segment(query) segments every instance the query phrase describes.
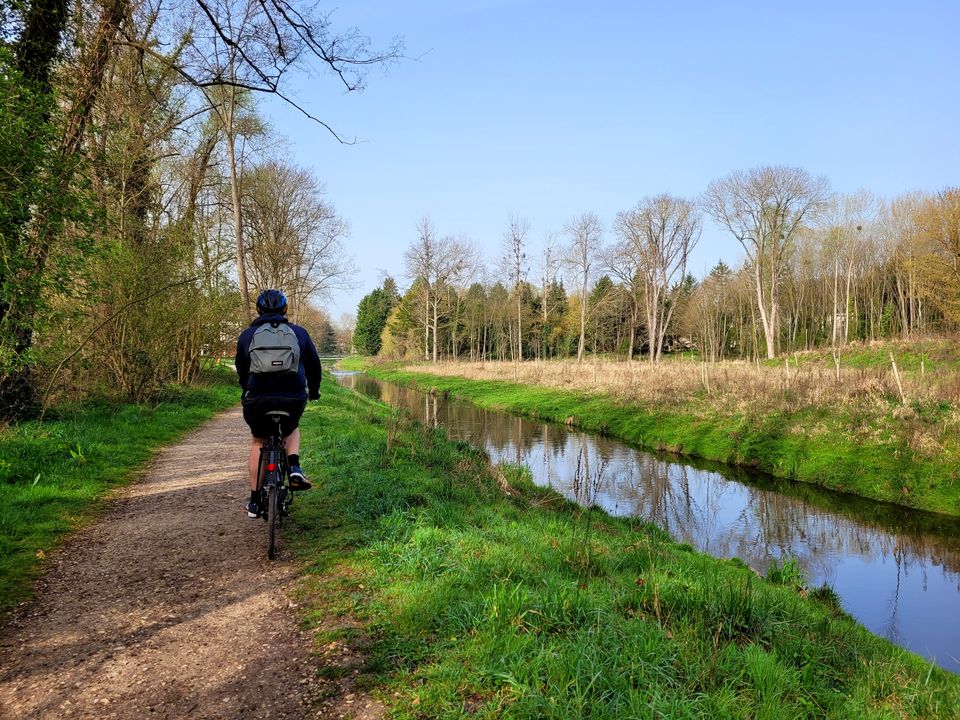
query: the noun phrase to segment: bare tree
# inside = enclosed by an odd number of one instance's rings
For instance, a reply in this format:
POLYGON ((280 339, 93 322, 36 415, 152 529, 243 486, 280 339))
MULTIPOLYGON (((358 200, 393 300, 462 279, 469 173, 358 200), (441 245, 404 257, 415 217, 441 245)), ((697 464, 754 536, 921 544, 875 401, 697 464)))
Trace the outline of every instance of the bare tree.
POLYGON ((355 28, 339 30, 334 27, 333 12, 319 12, 316 5, 296 0, 195 0, 195 4, 185 3, 168 5, 163 18, 166 34, 158 45, 142 43, 137 45, 141 52, 173 65, 186 82, 199 89, 231 86, 257 93, 274 95, 326 129, 340 142, 355 142, 344 138, 327 123, 314 116, 298 102, 287 85, 294 70, 327 70, 347 92, 363 91, 369 68, 393 63, 402 57, 402 42, 396 37, 382 50, 372 50, 370 39, 355 28), (158 47, 168 43, 179 50, 173 54, 161 52, 158 47))
POLYGON ((639 241, 639 234, 634 237, 628 237, 625 227, 621 227, 621 221, 625 221, 627 213, 619 213, 613 227, 619 239, 606 253, 605 263, 610 272, 621 282, 630 300, 629 325, 627 329, 628 340, 627 361, 633 361, 636 333, 638 325, 643 291, 641 268, 642 253, 638 252, 642 244, 634 240, 639 241))
POLYGON ((542 327, 540 335, 540 357, 546 360, 547 338, 547 329, 549 320, 550 304, 550 287, 555 279, 555 268, 557 260, 556 253, 556 236, 552 232, 545 235, 543 242, 543 249, 541 265, 541 297, 542 327))
POLYGON ((226 157, 231 197, 231 204, 238 285, 240 290, 242 311, 247 322, 251 322, 252 306, 249 293, 249 284, 246 273, 247 261, 245 253, 243 218, 241 207, 241 164, 244 152, 237 152, 237 141, 254 132, 260 132, 256 122, 243 122, 252 118, 237 115, 242 108, 240 93, 246 94, 234 85, 230 85, 224 88, 204 88, 204 94, 217 118, 222 129, 226 143, 226 157))
POLYGON ((602 225, 598 217, 593 213, 588 212, 580 215, 568 222, 564 230, 570 239, 564 263, 573 272, 575 280, 580 288, 580 328, 577 358, 579 364, 583 360, 585 348, 585 332, 586 328, 588 293, 591 275, 597 262, 598 255, 601 250, 602 232, 602 225))
POLYGON ((431 221, 428 217, 424 216, 417 224, 417 238, 408 248, 404 256, 406 267, 407 276, 418 290, 421 296, 423 312, 422 316, 424 359, 429 359, 430 306, 433 293, 430 283, 433 276, 437 250, 437 237, 431 221))
POLYGON ((245 193, 242 202, 247 235, 245 250, 246 268, 255 287, 284 287, 290 300, 290 315, 295 319, 310 300, 328 299, 333 290, 350 288, 356 269, 344 245, 350 227, 336 212, 334 207, 323 198, 324 188, 310 170, 279 161, 270 161, 247 172, 244 178, 245 193))
POLYGON ((867 191, 862 190, 855 193, 833 196, 826 205, 822 217, 823 221, 820 232, 825 252, 833 257, 833 308, 831 330, 831 344, 835 347, 839 344, 840 336, 839 326, 842 322, 842 344, 849 342, 851 298, 851 288, 854 270, 864 251, 865 245, 864 241, 865 235, 871 233, 877 217, 877 203, 873 195, 867 191), (840 309, 840 286, 841 270, 844 276, 844 297, 843 310, 840 309))
POLYGON ((441 302, 449 286, 459 280, 472 263, 474 252, 467 241, 449 236, 437 237, 430 219, 425 217, 418 224, 418 237, 405 252, 405 259, 408 276, 416 286, 420 286, 424 305, 424 357, 438 362, 438 334, 441 302), (432 356, 428 347, 432 334, 432 356))
POLYGON ((174 53, 159 53, 154 45, 128 37, 127 43, 135 46, 142 54, 170 64, 184 80, 202 93, 208 109, 216 115, 224 132, 230 181, 237 270, 243 312, 249 322, 251 312, 244 251, 240 179, 236 144, 239 133, 239 110, 245 98, 260 94, 274 95, 326 129, 340 142, 351 143, 325 122, 311 114, 287 88, 291 71, 318 66, 331 72, 348 92, 363 90, 368 68, 398 60, 402 45, 396 38, 383 52, 372 50, 368 38, 355 29, 338 32, 333 28, 332 13, 319 13, 314 6, 290 0, 195 0, 195 4, 168 5, 163 16, 167 42, 178 50, 174 53))
POLYGON ((349 354, 355 352, 354 339, 354 333, 356 325, 356 318, 355 314, 349 312, 345 312, 340 315, 339 321, 335 327, 337 350, 343 354, 349 354))
POLYGON ((884 246, 891 260, 895 294, 899 311, 899 321, 902 339, 907 339, 916 331, 922 330, 924 314, 925 283, 921 269, 924 257, 928 251, 928 238, 922 230, 921 210, 929 200, 927 195, 917 192, 901 194, 889 203, 882 215, 882 234, 884 246))
MULTIPOLYGON (((618 213, 615 223, 615 230, 619 239, 613 254, 613 270, 632 288, 640 277, 645 308, 650 361, 658 364, 661 355, 664 339, 676 306, 674 296, 686 274, 689 256, 699 239, 701 228, 701 220, 695 204, 691 201, 665 194, 643 199, 635 209, 618 213)), ((638 305, 634 291, 634 309, 638 305)), ((633 337, 630 345, 632 357, 633 337)))
POLYGON ((501 264, 507 272, 516 298, 517 326, 515 359, 521 362, 523 345, 522 336, 522 309, 523 285, 528 269, 526 262, 526 254, 524 248, 530 228, 530 224, 528 220, 517 215, 511 215, 508 228, 504 234, 504 253, 501 259, 501 264))
POLYGON ((784 166, 764 166, 745 171, 737 171, 724 178, 711 182, 704 196, 705 208, 715 220, 733 234, 743 247, 753 271, 757 305, 764 333, 768 359, 776 356, 777 348, 781 279, 784 273, 789 251, 803 223, 811 222, 824 208, 829 196, 829 183, 824 177, 814 177, 803 169, 784 166))

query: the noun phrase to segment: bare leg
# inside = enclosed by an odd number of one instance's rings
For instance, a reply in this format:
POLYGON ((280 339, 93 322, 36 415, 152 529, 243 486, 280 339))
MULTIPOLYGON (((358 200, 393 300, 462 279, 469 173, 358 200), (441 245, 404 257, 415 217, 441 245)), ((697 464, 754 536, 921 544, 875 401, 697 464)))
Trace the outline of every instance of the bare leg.
POLYGON ((300 446, 300 439, 301 439, 299 426, 290 435, 285 438, 285 447, 287 455, 295 455, 299 454, 300 446))
POLYGON ((261 447, 266 443, 266 439, 251 437, 251 444, 248 459, 248 474, 251 490, 257 490, 258 484, 257 472, 259 461, 261 447))
MULTIPOLYGON (((259 463, 260 451, 262 447, 267 441, 267 439, 252 437, 248 459, 248 477, 251 490, 256 490, 258 486, 257 470, 259 463)), ((285 447, 288 455, 294 455, 299 453, 300 445, 300 431, 298 427, 290 435, 285 438, 285 447)))

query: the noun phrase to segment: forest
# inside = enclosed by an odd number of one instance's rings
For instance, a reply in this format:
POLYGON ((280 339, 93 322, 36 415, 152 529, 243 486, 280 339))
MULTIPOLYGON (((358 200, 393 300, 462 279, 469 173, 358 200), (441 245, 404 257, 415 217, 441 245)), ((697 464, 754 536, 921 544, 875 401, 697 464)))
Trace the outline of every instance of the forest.
POLYGON ((399 43, 376 51, 359 31, 334 29, 331 16, 285 2, 165 3, 148 0, 108 0, 71 6, 64 0, 0 3, 0 419, 9 420, 37 415, 52 403, 104 392, 132 402, 157 398, 167 383, 190 383, 200 372, 204 357, 231 355, 239 328, 249 322, 257 288, 282 285, 290 299, 291 318, 309 328, 324 352, 346 343, 319 303, 351 279, 355 268, 344 247, 351 228, 326 196, 324 180, 292 159, 288 141, 274 133, 257 108, 268 95, 311 117, 332 142, 353 142, 311 114, 287 88, 290 75, 309 70, 346 92, 363 90, 367 69, 391 62, 399 54, 399 43))
POLYGON ((767 166, 732 173, 711 183, 700 197, 689 199, 664 194, 643 199, 633 208, 619 212, 609 225, 591 212, 572 217, 562 231, 534 241, 528 220, 512 215, 503 232, 502 252, 495 262, 487 265, 467 237, 439 234, 428 217, 421 220, 406 253, 403 277, 411 283, 402 295, 391 277, 359 304, 355 344, 359 352, 393 358, 508 360, 584 357, 585 352, 658 362, 664 351, 696 350, 704 361, 772 359, 780 354, 886 339, 905 339, 954 333, 960 321, 960 188, 946 188, 936 193, 907 192, 889 201, 864 190, 849 194, 833 192, 828 181, 797 167, 767 166), (702 279, 694 276, 689 261, 705 223, 712 221, 737 240, 743 256, 718 262, 702 279))

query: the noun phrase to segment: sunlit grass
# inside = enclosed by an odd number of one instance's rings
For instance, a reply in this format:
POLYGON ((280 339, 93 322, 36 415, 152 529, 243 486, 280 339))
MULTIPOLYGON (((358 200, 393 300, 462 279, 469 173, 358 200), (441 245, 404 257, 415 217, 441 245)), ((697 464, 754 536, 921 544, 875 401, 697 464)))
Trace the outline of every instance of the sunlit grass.
POLYGON ((561 718, 688 717, 695 718, 948 717, 960 703, 959 680, 867 632, 837 609, 835 599, 821 591, 813 601, 788 564, 767 581, 737 562, 717 560, 676 544, 656 527, 579 508, 536 486, 519 470, 507 468, 503 481, 478 451, 419 427, 381 405, 340 388, 325 386, 322 400, 304 415, 304 461, 313 469, 318 489, 298 499, 295 535, 289 536, 309 572, 300 589, 310 623, 325 629, 317 640, 355 642, 367 656, 358 683, 377 689, 396 718, 561 718))

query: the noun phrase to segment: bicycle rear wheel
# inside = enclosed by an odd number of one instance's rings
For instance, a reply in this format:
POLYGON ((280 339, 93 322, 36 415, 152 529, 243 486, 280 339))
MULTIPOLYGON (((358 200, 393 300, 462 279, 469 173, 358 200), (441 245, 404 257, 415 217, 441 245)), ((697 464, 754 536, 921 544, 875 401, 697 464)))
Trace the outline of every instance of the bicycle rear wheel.
POLYGON ((277 530, 279 523, 279 510, 277 487, 271 484, 268 488, 268 559, 275 559, 276 555, 276 540, 277 530))

